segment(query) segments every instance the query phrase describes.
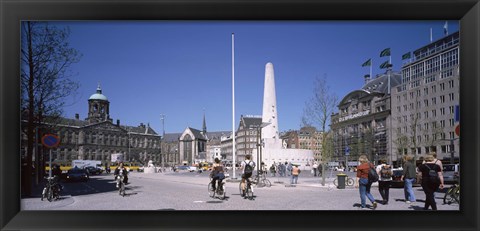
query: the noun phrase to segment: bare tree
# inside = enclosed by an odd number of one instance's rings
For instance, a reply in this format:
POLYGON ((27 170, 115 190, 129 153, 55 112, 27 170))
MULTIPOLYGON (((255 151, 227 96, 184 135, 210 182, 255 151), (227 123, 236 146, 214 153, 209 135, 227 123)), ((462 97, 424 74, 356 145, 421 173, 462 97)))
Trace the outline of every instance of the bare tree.
POLYGON ((327 125, 329 124, 331 115, 334 111, 337 105, 338 101, 338 97, 334 93, 330 92, 329 86, 327 84, 326 75, 322 78, 318 77, 315 79, 313 97, 308 100, 305 104, 304 111, 302 117, 302 126, 313 126, 319 128, 322 135, 320 142, 322 146, 321 148, 322 162, 322 185, 326 184, 325 183, 325 163, 329 161, 333 154, 333 139, 329 135, 330 131, 327 131, 327 125))
MULTIPOLYGON (((72 73, 68 72, 71 65, 79 61, 81 55, 74 49, 69 47, 68 38, 70 33, 68 29, 59 29, 44 22, 36 22, 26 21, 21 23, 21 93, 22 115, 26 116, 27 125, 21 130, 26 134, 27 140, 26 168, 22 183, 24 191, 28 196, 31 192, 31 175, 32 159, 34 142, 38 141, 40 137, 35 137, 35 130, 40 124, 44 124, 48 118, 48 123, 55 123, 62 113, 62 110, 65 105, 65 98, 75 93, 79 86, 78 82, 72 80, 72 73)), ((38 159, 36 162, 38 170, 38 159)))

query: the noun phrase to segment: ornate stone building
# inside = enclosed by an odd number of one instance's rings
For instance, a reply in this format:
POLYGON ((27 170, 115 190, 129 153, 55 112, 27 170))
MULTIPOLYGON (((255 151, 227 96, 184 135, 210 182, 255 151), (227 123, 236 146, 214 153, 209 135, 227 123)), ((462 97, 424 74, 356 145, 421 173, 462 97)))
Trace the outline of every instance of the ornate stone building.
POLYGON ((392 71, 390 66, 385 73, 378 75, 373 80, 366 76, 365 80, 365 84, 361 89, 353 91, 344 96, 338 105, 339 112, 331 115, 331 127, 333 134, 334 150, 332 162, 344 166, 348 160, 348 166, 356 166, 360 154, 366 154, 371 161, 375 161, 379 159, 385 159, 390 163, 395 162, 396 158, 392 156, 391 113, 391 89, 399 84, 401 77, 400 73, 392 71))
MULTIPOLYGON (((53 133, 59 136, 61 140, 59 147, 53 150, 53 156, 54 162, 65 164, 70 164, 72 160, 78 159, 93 160, 99 160, 103 163, 109 163, 111 154, 118 153, 124 153, 124 161, 138 161, 144 163, 152 159, 156 164, 160 164, 161 144, 161 136, 156 133, 150 126, 142 123, 138 126, 121 125, 118 119, 115 124, 110 117, 110 103, 105 95, 103 95, 99 85, 95 93, 88 100, 88 117, 81 121, 77 113, 74 119, 64 118, 59 118, 53 123, 46 123, 41 125, 39 129, 39 133, 53 133)), ((25 146, 21 150, 26 151, 25 146)), ((43 161, 49 161, 45 157, 43 161)), ((26 141, 26 136, 22 138, 26 141)), ((26 143, 22 141, 22 146, 26 143)))

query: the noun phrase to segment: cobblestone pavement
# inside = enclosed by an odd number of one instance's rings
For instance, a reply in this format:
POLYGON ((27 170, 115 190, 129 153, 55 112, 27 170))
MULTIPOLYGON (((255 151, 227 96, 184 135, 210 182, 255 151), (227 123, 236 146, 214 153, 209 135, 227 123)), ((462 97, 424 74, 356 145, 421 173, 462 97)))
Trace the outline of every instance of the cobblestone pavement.
MULTIPOLYGON (((314 177, 308 172, 302 172, 297 185, 290 185, 290 179, 286 177, 268 177, 272 183, 272 187, 254 187, 255 200, 242 199, 239 192, 239 179, 228 179, 226 184, 227 198, 224 200, 208 197, 207 186, 209 180, 208 173, 192 173, 188 172, 176 173, 169 172, 165 173, 146 173, 130 172, 130 182, 127 186, 127 194, 124 198, 118 195, 112 175, 93 176, 88 183, 64 183, 65 189, 60 200, 49 202, 45 200, 41 202, 39 191, 41 187, 37 187, 36 194, 29 198, 22 199, 21 205, 22 210, 110 210, 115 209, 138 210, 285 210, 295 209, 300 210, 351 210, 372 211, 371 203, 367 202, 368 209, 360 210, 360 199, 358 189, 348 185, 345 189, 337 189, 332 183, 336 173, 328 174, 325 185, 321 185, 322 179, 318 177, 314 177)), ((414 187, 417 202, 410 204, 405 203, 403 188, 390 188, 390 200, 388 205, 379 204, 376 210, 423 210, 425 195, 420 187, 414 187)), ((439 210, 459 210, 459 204, 443 204, 444 192, 436 192, 436 201, 439 210)), ((371 191, 377 201, 381 200, 377 185, 373 184, 371 191)), ((352 178, 354 173, 348 173, 352 178)))

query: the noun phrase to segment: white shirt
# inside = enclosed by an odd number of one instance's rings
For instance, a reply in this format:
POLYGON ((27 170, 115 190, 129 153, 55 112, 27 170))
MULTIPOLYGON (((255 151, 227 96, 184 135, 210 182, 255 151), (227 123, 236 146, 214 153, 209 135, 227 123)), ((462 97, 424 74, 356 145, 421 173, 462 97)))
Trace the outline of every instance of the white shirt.
POLYGON ((255 162, 254 162, 250 160, 245 160, 241 162, 242 170, 243 168, 242 172, 244 175, 245 171, 245 167, 247 163, 248 164, 254 168, 255 168, 255 162))

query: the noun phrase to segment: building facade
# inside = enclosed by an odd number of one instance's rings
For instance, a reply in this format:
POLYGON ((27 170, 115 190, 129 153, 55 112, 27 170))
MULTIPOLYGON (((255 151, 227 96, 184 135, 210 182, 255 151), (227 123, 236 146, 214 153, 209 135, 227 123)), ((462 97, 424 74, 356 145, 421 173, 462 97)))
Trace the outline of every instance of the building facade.
MULTIPOLYGON (((110 116, 110 103, 105 95, 103 95, 99 85, 97 90, 88 100, 88 117, 82 121, 77 113, 74 119, 64 118, 58 118, 40 125, 38 130, 40 134, 52 133, 57 135, 61 140, 59 146, 52 151, 54 162, 65 164, 70 164, 72 160, 100 160, 104 164, 110 162, 111 154, 118 153, 122 153, 125 161, 133 161, 145 163, 151 160, 158 164, 161 162, 161 137, 148 125, 141 124, 138 126, 121 125, 118 119, 114 125, 110 116)), ((22 151, 26 151, 26 138, 24 135, 22 143, 22 151)), ((41 155, 40 160, 47 163, 49 160, 41 155)))
POLYGON ((453 154, 455 162, 459 161, 460 152, 459 145, 459 138, 455 133, 455 128, 460 122, 454 117, 459 108, 459 83, 460 79, 459 64, 459 31, 413 51, 413 59, 402 66, 402 83, 392 90, 392 108, 394 116, 393 123, 394 128, 393 137, 394 153, 398 158, 404 154, 412 154, 420 158, 430 152, 436 152, 438 159, 449 161, 453 154))
POLYGON ((284 147, 288 149, 303 149, 312 150, 314 153, 314 161, 318 162, 322 162, 322 133, 318 131, 315 127, 303 127, 298 130, 292 130, 285 132, 281 134, 281 138, 283 141, 284 147))
POLYGON ((365 79, 365 84, 361 89, 353 91, 346 95, 340 102, 338 106, 339 112, 331 115, 331 129, 333 133, 334 152, 331 165, 350 166, 357 166, 358 158, 361 154, 366 154, 372 162, 381 159, 385 159, 391 163, 395 159, 392 155, 392 136, 390 133, 392 124, 391 121, 391 89, 399 84, 401 77, 400 73, 391 71, 391 65, 384 74, 377 75, 375 79, 371 79, 367 75, 365 79))

